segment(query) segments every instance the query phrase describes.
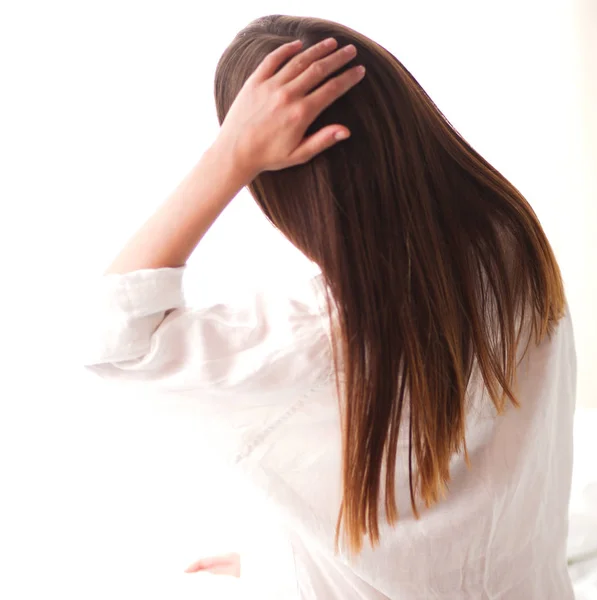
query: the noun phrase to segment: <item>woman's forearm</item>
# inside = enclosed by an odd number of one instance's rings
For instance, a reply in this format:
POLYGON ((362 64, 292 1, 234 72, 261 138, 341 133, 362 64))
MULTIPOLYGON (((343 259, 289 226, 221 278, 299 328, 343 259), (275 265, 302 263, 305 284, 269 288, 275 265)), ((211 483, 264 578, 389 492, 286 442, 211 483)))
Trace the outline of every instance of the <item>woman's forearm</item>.
POLYGON ((199 242, 223 210, 241 189, 250 182, 252 175, 239 168, 225 148, 216 143, 211 146, 168 198, 128 242, 104 274, 123 273, 143 269, 184 266, 199 242))
POLYGON ((177 267, 184 265, 203 236, 234 196, 262 171, 283 169, 307 162, 316 155, 350 135, 350 131, 341 124, 329 125, 306 137, 308 128, 323 110, 363 79, 365 70, 358 66, 347 70, 323 83, 327 77, 351 61, 357 52, 353 45, 336 51, 338 41, 327 39, 298 54, 303 44, 298 40, 281 46, 267 56, 244 84, 227 113, 216 141, 166 201, 130 240, 105 273, 123 273, 146 268, 177 267), (317 61, 319 69, 309 68, 317 61))

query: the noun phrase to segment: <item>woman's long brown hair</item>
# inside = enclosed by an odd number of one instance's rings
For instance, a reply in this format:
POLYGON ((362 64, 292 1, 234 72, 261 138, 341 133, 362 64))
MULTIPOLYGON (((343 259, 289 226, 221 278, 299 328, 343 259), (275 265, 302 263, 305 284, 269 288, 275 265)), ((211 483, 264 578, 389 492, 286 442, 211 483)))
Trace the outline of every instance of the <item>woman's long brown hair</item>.
POLYGON ((395 488, 397 442, 401 426, 408 428, 410 499, 416 517, 418 499, 428 507, 440 499, 450 478, 449 463, 454 453, 466 453, 465 435, 466 391, 474 367, 481 374, 489 397, 500 414, 509 402, 516 405, 515 374, 525 331, 527 345, 550 334, 566 307, 560 270, 537 217, 521 193, 459 135, 405 67, 388 50, 348 27, 320 19, 274 15, 256 20, 238 34, 219 60, 215 80, 215 98, 220 124, 246 79, 268 53, 284 43, 300 38, 306 48, 328 37, 336 38, 341 46, 351 43, 358 48, 358 55, 346 68, 363 63, 368 70, 365 79, 323 112, 306 133, 335 122, 349 127, 352 136, 304 164, 280 171, 261 173, 248 188, 270 222, 321 269, 331 318, 331 301, 336 305, 338 320, 333 356, 342 420, 343 460, 342 472, 343 496, 338 518, 336 545, 342 528, 350 550, 359 553, 366 535, 374 546, 379 540, 379 506, 382 484, 385 488, 385 514, 390 525, 398 521, 395 488), (344 391, 340 392, 339 375, 343 365, 344 391))

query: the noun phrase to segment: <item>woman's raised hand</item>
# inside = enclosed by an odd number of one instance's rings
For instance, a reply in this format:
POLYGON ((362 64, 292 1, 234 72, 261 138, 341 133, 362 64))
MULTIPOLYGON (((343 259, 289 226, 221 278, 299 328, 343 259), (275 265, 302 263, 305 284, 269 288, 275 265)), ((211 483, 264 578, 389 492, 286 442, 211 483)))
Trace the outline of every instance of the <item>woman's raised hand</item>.
POLYGON ((222 124, 217 143, 222 144, 231 153, 236 165, 252 179, 261 172, 267 170, 278 170, 306 162, 324 150, 350 135, 350 131, 340 123, 324 127, 305 139, 306 131, 320 113, 359 82, 365 74, 364 66, 356 66, 320 85, 328 77, 352 60, 357 55, 354 45, 347 45, 337 50, 338 42, 331 37, 301 52, 302 43, 298 40, 281 46, 265 57, 240 90, 222 124))

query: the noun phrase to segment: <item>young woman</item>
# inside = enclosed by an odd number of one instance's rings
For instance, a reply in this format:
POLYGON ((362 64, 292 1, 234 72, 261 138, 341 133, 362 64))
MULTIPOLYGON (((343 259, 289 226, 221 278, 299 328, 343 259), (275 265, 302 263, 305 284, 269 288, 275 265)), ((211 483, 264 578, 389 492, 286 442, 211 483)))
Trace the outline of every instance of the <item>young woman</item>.
POLYGON ((561 600, 573 597, 566 566, 567 510, 571 477, 575 371, 573 335, 559 268, 536 215, 519 191, 460 137, 407 70, 389 51, 352 29, 320 19, 276 16, 256 20, 238 34, 219 61, 214 88, 221 129, 216 140, 170 197, 129 242, 101 279, 101 301, 88 317, 95 327, 86 364, 100 375, 218 404, 219 424, 228 427, 236 461, 277 506, 285 520, 296 563, 297 597, 346 600, 355 598, 561 600), (293 294, 260 293, 250 302, 193 310, 184 305, 181 280, 188 257, 224 208, 245 185, 272 224, 321 269, 321 274, 293 294))

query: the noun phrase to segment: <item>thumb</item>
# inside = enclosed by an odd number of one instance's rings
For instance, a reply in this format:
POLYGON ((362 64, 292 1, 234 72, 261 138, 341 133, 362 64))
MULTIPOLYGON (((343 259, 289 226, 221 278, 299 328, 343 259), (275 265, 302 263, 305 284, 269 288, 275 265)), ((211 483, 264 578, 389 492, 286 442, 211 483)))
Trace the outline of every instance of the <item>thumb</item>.
POLYGON ((338 125, 329 125, 321 129, 304 140, 296 149, 289 158, 293 165, 301 164, 310 160, 318 154, 331 147, 337 143, 350 137, 350 130, 344 126, 338 125))

